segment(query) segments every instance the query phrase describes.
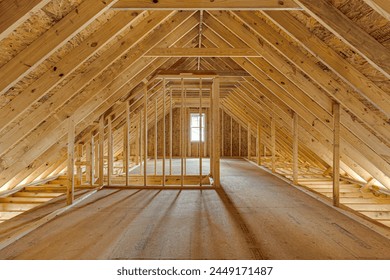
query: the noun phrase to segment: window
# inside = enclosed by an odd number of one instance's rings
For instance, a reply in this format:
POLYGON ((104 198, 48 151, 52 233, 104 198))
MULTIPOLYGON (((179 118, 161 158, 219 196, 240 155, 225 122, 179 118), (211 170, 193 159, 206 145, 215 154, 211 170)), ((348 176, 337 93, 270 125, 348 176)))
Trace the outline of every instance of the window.
POLYGON ((190 120, 191 138, 191 142, 199 142, 201 137, 201 141, 204 142, 205 136, 205 114, 193 113, 191 113, 190 116, 190 120))

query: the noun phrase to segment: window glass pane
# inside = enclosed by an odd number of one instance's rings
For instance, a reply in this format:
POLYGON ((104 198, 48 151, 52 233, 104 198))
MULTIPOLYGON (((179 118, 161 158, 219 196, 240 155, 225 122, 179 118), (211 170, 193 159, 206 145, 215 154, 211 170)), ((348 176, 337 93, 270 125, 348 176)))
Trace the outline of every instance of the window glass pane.
POLYGON ((199 133, 199 128, 191 128, 191 141, 199 141, 200 136, 199 133))
POLYGON ((200 114, 195 113, 191 113, 190 117, 191 119, 190 125, 191 133, 191 141, 195 142, 200 140, 200 125, 202 129, 201 128, 202 135, 202 139, 201 141, 203 142, 205 138, 205 116, 204 112, 201 116, 203 117, 200 117, 200 114))

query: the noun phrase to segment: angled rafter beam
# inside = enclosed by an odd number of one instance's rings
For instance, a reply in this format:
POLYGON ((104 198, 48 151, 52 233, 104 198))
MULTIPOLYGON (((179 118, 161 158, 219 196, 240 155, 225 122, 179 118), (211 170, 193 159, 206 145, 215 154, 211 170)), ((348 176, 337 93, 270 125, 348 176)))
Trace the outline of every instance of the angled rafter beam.
POLYGON ((152 57, 257 57, 261 56, 250 48, 155 48, 150 51, 143 56, 152 57))
MULTIPOLYGON (((276 48, 282 54, 303 71, 346 108, 372 128, 383 138, 390 139, 388 125, 383 118, 375 114, 370 113, 362 102, 356 98, 349 95, 349 90, 323 71, 316 63, 306 59, 304 54, 285 40, 278 32, 272 30, 268 25, 264 25, 261 19, 257 18, 252 20, 246 19, 245 23, 249 26, 255 28, 255 31, 276 48)), ((326 95, 313 84, 309 82, 301 73, 285 63, 281 57, 275 54, 272 48, 268 48, 265 42, 261 47, 257 42, 259 40, 246 35, 242 35, 245 39, 253 48, 263 52, 264 58, 278 69, 287 77, 303 90, 322 107, 331 113, 331 101, 326 95)), ((353 121, 351 116, 342 110, 343 117, 342 119, 343 125, 349 129, 363 141, 378 153, 388 158, 390 153, 385 143, 377 137, 372 137, 373 135, 363 126, 359 122, 353 121)))
POLYGON ((58 22, 22 51, 0 68, 0 94, 3 93, 10 88, 23 77, 35 69, 39 63, 43 61, 56 51, 59 48, 67 43, 67 41, 106 11, 117 1, 115 0, 98 1, 94 0, 86 0, 58 22))
POLYGON ((349 45, 370 62, 375 68, 381 72, 388 78, 390 78, 390 52, 381 44, 359 27, 345 15, 330 3, 325 0, 319 0, 315 1, 309 0, 294 0, 303 7, 306 12, 308 13, 323 25, 338 37, 349 45))
MULTIPOLYGON (((73 100, 62 110, 55 115, 58 117, 52 118, 32 134, 23 139, 25 143, 31 143, 35 142, 35 144, 29 147, 27 152, 22 156, 19 156, 23 145, 16 147, 7 154, 4 158, 8 158, 10 156, 20 163, 17 159, 23 157, 23 163, 11 166, 13 168, 2 169, 0 176, 0 186, 6 182, 16 174, 23 169, 26 162, 30 161, 37 157, 59 139, 62 139, 67 130, 63 118, 69 115, 73 115, 78 124, 75 132, 79 133, 83 130, 98 117, 109 109, 114 101, 119 99, 124 96, 146 77, 152 74, 152 72, 161 67, 168 59, 166 58, 155 59, 147 58, 140 58, 144 52, 146 52, 158 43, 169 46, 184 39, 189 40, 182 37, 191 29, 182 23, 189 21, 193 28, 196 23, 191 16, 193 12, 183 12, 178 14, 173 18, 166 22, 167 33, 163 32, 158 32, 159 35, 151 34, 135 47, 131 51, 130 61, 136 61, 120 66, 127 69, 127 73, 123 73, 123 69, 117 73, 118 77, 112 81, 112 77, 103 79, 106 82, 104 90, 96 82, 90 90, 101 89, 98 94, 88 91, 84 92, 84 99, 81 103, 78 99, 73 100), (51 131, 51 135, 50 139, 35 138, 45 131, 51 131), (142 71, 135 79, 133 76, 142 71), (107 80, 112 82, 107 86, 107 80), (172 31, 179 31, 175 33, 172 31)), ((160 25, 159 31, 161 31, 164 25, 160 25)))
MULTIPOLYGON (((331 139, 332 135, 330 127, 328 122, 330 118, 330 114, 302 94, 302 90, 291 84, 285 77, 281 76, 277 69, 272 69, 271 65, 264 65, 262 59, 251 58, 247 60, 242 58, 232 58, 238 63, 247 71, 252 74, 255 78, 262 82, 285 102, 289 102, 291 108, 298 113, 301 117, 309 122, 315 123, 316 128, 319 132, 326 133, 328 139, 331 139), (253 67, 248 63, 248 60, 252 61, 253 67), (304 104, 311 104, 311 106, 301 106, 304 104), (268 74, 264 75, 263 70, 268 74), (307 120, 312 118, 312 122, 307 120), (281 92, 280 88, 284 89, 281 92), (322 121, 318 122, 319 118, 322 121)), ((389 184, 387 175, 390 174, 390 166, 384 162, 384 160, 370 150, 371 149, 358 141, 350 132, 343 143, 352 159, 385 185, 389 184), (357 144, 359 145, 359 150, 355 149, 357 144), (369 159, 369 163, 366 159, 363 158, 369 159)), ((205 21, 208 26, 213 25, 213 27, 218 28, 219 34, 221 36, 234 47, 240 47, 244 43, 236 37, 233 37, 226 28, 220 28, 208 20, 209 22, 205 21)), ((223 22, 223 24, 237 34, 242 34, 246 30, 239 24, 235 23, 231 20, 223 20, 219 17, 217 18, 223 22)), ((205 30, 204 35, 212 41, 219 42, 219 47, 225 47, 226 42, 222 42, 222 39, 215 36, 211 39, 212 34, 209 36, 209 31, 205 30)), ((251 41, 251 38, 245 38, 245 40, 251 41)))
POLYGON ((285 0, 281 1, 277 0, 259 0, 255 1, 251 0, 242 0, 238 1, 234 0, 212 0, 214 1, 206 0, 185 1, 165 0, 156 1, 144 0, 121 0, 112 7, 118 9, 141 10, 162 10, 166 9, 171 10, 300 10, 301 8, 291 0, 285 0))
POLYGON ((384 17, 388 20, 390 21, 390 2, 387 0, 362 0, 367 4, 373 9, 384 17))
POLYGON ((33 13, 37 11, 46 5, 50 0, 5 0, 0 2, 0 41, 7 36, 29 17, 31 13, 33 13))
MULTIPOLYGON (((30 114, 28 118, 25 118, 14 126, 10 131, 12 135, 12 139, 8 136, 10 133, 0 135, 0 144, 1 150, 0 154, 4 152, 31 131, 44 119, 48 117, 47 112, 53 112, 62 106, 87 84, 99 75, 112 64, 116 60, 126 53, 137 43, 151 32, 153 28, 165 20, 171 13, 162 11, 164 12, 153 12, 149 15, 144 15, 142 21, 135 26, 115 46, 110 48, 101 54, 100 57, 93 62, 83 71, 83 75, 79 75, 66 84, 47 100, 30 114)), ((139 58, 141 54, 133 53, 125 56, 126 61, 132 61, 139 58)), ((1 124, 5 123, 8 121, 1 119, 1 124)), ((80 93, 78 98, 80 99, 84 95, 80 93)), ((11 111, 11 117, 14 116, 12 112, 12 107, 10 107, 11 111)), ((0 115, 6 116, 8 115, 0 112, 0 115)), ((108 78, 105 83, 109 83, 108 78)), ((93 84, 89 86, 94 87, 93 84)), ((17 110, 20 111, 19 107, 17 110)))
MULTIPOLYGON (((352 87, 370 101, 388 117, 390 116, 390 99, 388 98, 388 94, 381 89, 374 83, 360 72, 360 71, 334 51, 325 43, 314 35, 301 23, 293 17, 290 13, 284 12, 280 12, 276 13, 271 11, 264 13, 270 18, 281 28, 286 32, 307 50, 338 75, 342 79, 348 83, 352 87)), ((246 13, 238 13, 243 19, 259 21, 254 17, 246 13)))
POLYGON ((35 102, 44 96, 49 91, 52 89, 67 77, 78 67, 94 54, 126 27, 132 23, 137 14, 131 13, 120 13, 110 20, 80 44, 80 45, 73 49, 64 57, 40 77, 36 80, 20 93, 0 111, 0 131, 13 121, 24 112, 35 102))

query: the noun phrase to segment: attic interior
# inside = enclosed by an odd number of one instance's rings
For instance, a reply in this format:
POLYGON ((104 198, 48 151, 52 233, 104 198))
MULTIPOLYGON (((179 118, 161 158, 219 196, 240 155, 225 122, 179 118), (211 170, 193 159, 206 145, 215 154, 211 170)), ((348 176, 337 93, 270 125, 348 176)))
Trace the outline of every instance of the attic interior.
POLYGON ((103 0, 2 0, 0 7, 0 259, 299 259, 389 259, 390 255, 390 44, 390 3, 386 0, 249 0, 235 1, 103 0))

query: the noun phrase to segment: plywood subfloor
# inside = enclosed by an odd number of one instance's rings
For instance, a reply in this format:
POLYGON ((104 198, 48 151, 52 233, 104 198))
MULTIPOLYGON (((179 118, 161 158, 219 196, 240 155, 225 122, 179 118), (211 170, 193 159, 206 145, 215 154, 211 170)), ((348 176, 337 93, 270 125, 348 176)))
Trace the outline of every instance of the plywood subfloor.
MULTIPOLYGON (((0 251, 0 259, 390 259, 390 240, 300 191, 266 172, 243 160, 222 160, 222 190, 154 190, 104 189, 86 200, 70 211, 53 220, 0 251)), ((26 224, 29 219, 35 219, 60 206, 51 204, 23 214, 0 225, 0 239, 8 232, 16 229, 18 225, 26 224)))

